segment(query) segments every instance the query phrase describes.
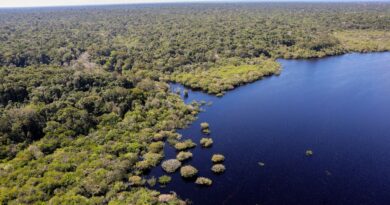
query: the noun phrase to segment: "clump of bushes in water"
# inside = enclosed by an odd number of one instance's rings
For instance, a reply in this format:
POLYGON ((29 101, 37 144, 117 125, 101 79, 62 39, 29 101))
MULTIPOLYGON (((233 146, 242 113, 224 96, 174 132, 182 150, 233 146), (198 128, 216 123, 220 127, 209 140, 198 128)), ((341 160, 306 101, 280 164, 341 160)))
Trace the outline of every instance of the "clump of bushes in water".
POLYGON ((209 134, 210 133, 209 124, 207 122, 203 122, 199 125, 201 126, 201 131, 206 134, 209 134))
POLYGON ((190 165, 186 165, 186 166, 181 167, 180 172, 181 176, 185 178, 190 178, 196 176, 198 172, 198 170, 194 167, 190 165))
POLYGON ((147 184, 152 187, 155 186, 157 181, 155 177, 153 175, 153 177, 147 180, 147 184))
POLYGON ((210 134, 211 133, 210 129, 205 129, 201 131, 205 134, 210 134))
POLYGON ((189 140, 186 140, 182 142, 177 142, 174 147, 175 147, 175 149, 180 151, 192 148, 196 146, 196 145, 191 139, 187 139, 189 140))
POLYGON ((171 177, 167 175, 162 175, 164 176, 160 176, 158 180, 158 181, 161 185, 165 185, 171 182, 171 177))
POLYGON ((218 173, 223 173, 226 169, 224 165, 222 164, 216 164, 212 166, 211 170, 215 173, 220 174, 218 173))
POLYGON ((224 161, 225 159, 225 157, 221 154, 214 154, 211 159, 212 162, 215 163, 219 163, 224 161))
MULTIPOLYGON (((171 191, 171 194, 160 194, 158 197, 158 204, 178 204, 180 205, 187 204, 187 203, 179 199, 178 198, 176 194, 176 193, 171 191)), ((149 204, 151 203, 146 203, 149 204)), ((155 204, 157 203, 152 203, 155 204)), ((142 204, 144 204, 143 202, 142 204)))
POLYGON ((167 160, 163 162, 162 161, 161 167, 162 165, 163 170, 169 173, 173 173, 174 172, 181 166, 181 162, 179 160, 175 159, 171 159, 167 160))
POLYGON ((195 182, 196 184, 206 186, 211 186, 212 184, 212 180, 208 178, 204 177, 198 177, 195 182))
POLYGON ((135 176, 130 176, 129 178, 129 182, 131 186, 142 186, 145 182, 140 176, 134 175, 135 176))
POLYGON ((186 88, 184 91, 184 97, 187 98, 188 96, 188 90, 186 88))
POLYGON ((182 151, 178 153, 176 157, 176 159, 180 161, 184 161, 190 158, 192 158, 193 154, 190 152, 182 151))
POLYGON ((203 145, 201 146, 206 148, 209 147, 213 144, 213 142, 212 138, 203 138, 200 140, 200 144, 203 145))
POLYGON ((313 151, 311 150, 306 150, 305 155, 309 157, 311 157, 313 155, 313 151))
POLYGON ((209 129, 209 124, 206 122, 202 122, 200 125, 202 130, 207 129, 209 129))

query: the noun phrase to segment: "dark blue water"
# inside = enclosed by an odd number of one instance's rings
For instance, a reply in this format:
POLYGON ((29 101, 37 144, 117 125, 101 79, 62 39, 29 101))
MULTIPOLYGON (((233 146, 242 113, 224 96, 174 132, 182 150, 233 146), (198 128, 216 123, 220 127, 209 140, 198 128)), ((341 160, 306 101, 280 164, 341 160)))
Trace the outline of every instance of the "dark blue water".
MULTIPOLYGON (((187 198, 200 205, 219 204, 311 205, 316 204, 376 204, 381 205, 390 204, 390 53, 377 53, 375 54, 352 54, 315 60, 279 60, 284 70, 280 76, 271 77, 236 89, 227 93, 222 99, 198 92, 190 92, 187 102, 195 99, 213 102, 188 129, 180 131, 185 138, 190 138, 198 143, 201 136, 199 123, 205 121, 210 123, 214 145, 211 149, 194 148, 194 159, 188 163, 198 168, 201 176, 213 178, 213 187, 202 188, 180 178, 179 173, 173 174, 173 181, 165 188, 160 189, 163 193, 174 189, 183 199, 187 198), (210 158, 213 153, 225 154, 227 171, 221 175, 215 175, 210 171, 211 163, 210 158), (311 157, 306 157, 304 152, 310 148, 315 154, 311 157), (258 162, 265 162, 265 167, 259 167, 258 162)), ((174 158, 175 150, 166 147, 167 158, 174 158)), ((161 168, 155 168, 151 174, 158 176, 163 174, 161 168)))

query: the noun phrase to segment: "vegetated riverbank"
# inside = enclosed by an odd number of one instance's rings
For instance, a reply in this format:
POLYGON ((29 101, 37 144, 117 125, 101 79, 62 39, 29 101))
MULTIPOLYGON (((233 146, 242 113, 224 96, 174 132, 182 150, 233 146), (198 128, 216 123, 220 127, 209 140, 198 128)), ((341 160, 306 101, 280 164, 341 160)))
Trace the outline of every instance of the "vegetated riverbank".
POLYGON ((200 89, 208 93, 217 95, 218 96, 222 96, 224 91, 231 90, 238 86, 255 81, 267 76, 280 73, 280 65, 272 59, 263 58, 244 60, 238 58, 234 59, 218 60, 215 66, 206 70, 199 68, 187 73, 174 73, 170 76, 170 80, 180 83, 193 89, 200 89))
MULTIPOLYGON (((209 188, 199 188, 191 182, 183 181, 177 173, 172 175, 172 182, 166 188, 158 189, 163 192, 175 189, 180 197, 192 199, 195 204, 262 204, 317 204, 325 200, 332 204, 353 204, 361 202, 386 204, 390 199, 387 194, 389 187, 380 185, 389 182, 388 163, 387 159, 390 153, 387 149, 389 142, 387 136, 390 132, 386 121, 390 116, 387 105, 390 101, 386 88, 390 85, 387 80, 390 73, 388 63, 389 53, 377 53, 361 54, 355 53, 321 59, 303 60, 278 60, 284 65, 288 66, 280 76, 268 78, 230 91, 222 98, 212 98, 208 95, 190 91, 189 96, 200 100, 213 101, 213 105, 199 115, 199 119, 187 129, 179 131, 185 138, 189 138, 196 142, 203 137, 199 129, 199 122, 207 121, 212 129, 211 136, 214 142, 210 149, 195 148, 191 151, 194 157, 188 163, 197 168, 200 175, 210 178, 214 184, 209 188), (215 153, 223 153, 226 158, 226 172, 221 175, 214 175, 210 169, 211 163, 209 159, 215 153), (265 165, 260 166, 259 161, 265 165)), ((168 158, 175 155, 175 151, 167 147, 166 154, 168 158)), ((161 169, 157 168, 150 174, 159 175, 161 169)))
MULTIPOLYGON (((264 56, 259 58, 247 59, 238 58, 224 59, 217 58, 213 66, 206 69, 201 66, 197 68, 193 69, 189 72, 175 72, 169 76, 169 80, 180 83, 192 89, 205 91, 205 92, 219 96, 223 95, 225 91, 231 90, 238 86, 258 80, 264 77, 280 73, 281 69, 279 64, 272 58, 268 58, 264 56)), ((333 43, 326 44, 327 39, 317 40, 322 41, 309 46, 311 51, 315 51, 315 54, 304 49, 299 48, 297 49, 291 48, 275 55, 280 58, 285 59, 307 59, 320 58, 341 55, 354 52, 364 53, 373 52, 383 52, 390 51, 390 31, 370 30, 343 30, 334 33, 333 35, 335 38, 333 43)))

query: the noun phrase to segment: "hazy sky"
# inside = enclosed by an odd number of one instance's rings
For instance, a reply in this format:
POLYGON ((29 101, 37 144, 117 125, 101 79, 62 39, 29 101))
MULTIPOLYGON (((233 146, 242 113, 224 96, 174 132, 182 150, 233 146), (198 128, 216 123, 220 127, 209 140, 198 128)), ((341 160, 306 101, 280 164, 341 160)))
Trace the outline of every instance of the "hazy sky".
MULTIPOLYGON (((82 5, 105 4, 116 4, 137 3, 142 3, 165 2, 193 2, 198 1, 196 2, 208 1, 206 0, 0 0, 0 7, 32 7, 51 6, 74 5, 82 5)), ((336 2, 339 0, 311 0, 314 1, 329 1, 336 2)), ((277 1, 295 1, 293 0, 274 0, 277 1)), ((213 0, 216 1, 226 1, 226 0, 213 0)), ((378 1, 376 0, 364 0, 367 1, 378 1)), ((342 0, 345 1, 355 1, 353 0, 342 0)), ((383 1, 390 1, 390 0, 380 0, 383 1)), ((230 3, 233 0, 228 0, 230 3)), ((248 0, 253 1, 255 0, 248 0)), ((261 1, 263 0, 256 0, 261 1)), ((303 0, 306 1, 308 0, 303 0)))

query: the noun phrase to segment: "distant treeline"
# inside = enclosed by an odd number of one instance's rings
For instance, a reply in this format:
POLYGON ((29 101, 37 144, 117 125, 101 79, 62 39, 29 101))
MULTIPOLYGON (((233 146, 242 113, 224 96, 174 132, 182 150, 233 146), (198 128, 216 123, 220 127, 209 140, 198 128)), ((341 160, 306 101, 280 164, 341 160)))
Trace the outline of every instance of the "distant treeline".
POLYGON ((335 4, 319 3, 259 3, 247 4, 221 3, 209 4, 164 4, 139 6, 83 7, 45 9, 7 10, 0 11, 0 65, 21 67, 44 64, 67 65, 78 58, 82 53, 87 52, 91 55, 94 62, 110 71, 119 71, 137 68, 155 69, 169 73, 185 65, 208 63, 216 60, 216 54, 221 58, 239 57, 244 58, 252 58, 262 55, 266 56, 292 58, 305 57, 318 57, 345 52, 338 39, 333 36, 333 31, 357 29, 390 30, 390 3, 339 3, 335 4))

